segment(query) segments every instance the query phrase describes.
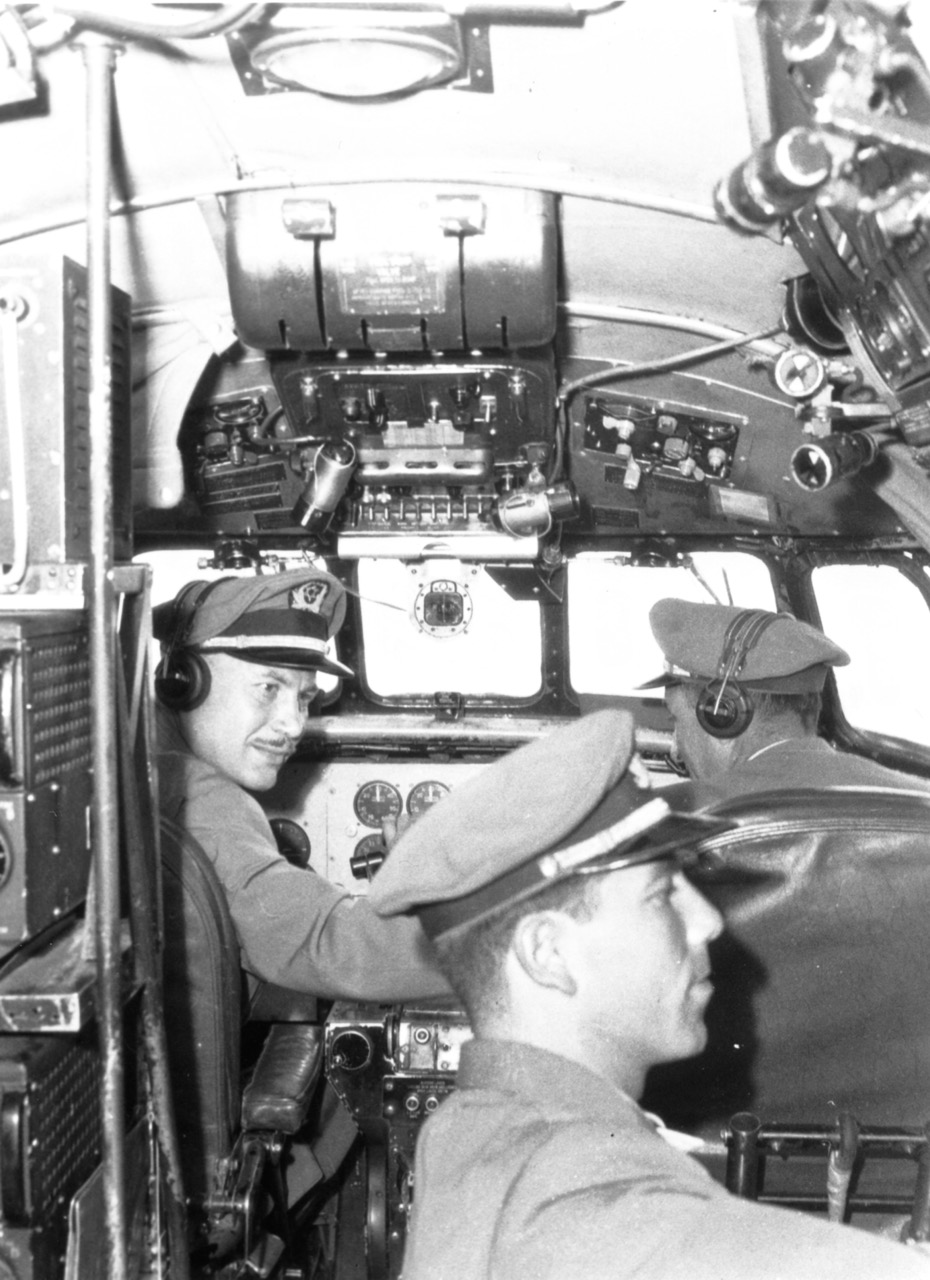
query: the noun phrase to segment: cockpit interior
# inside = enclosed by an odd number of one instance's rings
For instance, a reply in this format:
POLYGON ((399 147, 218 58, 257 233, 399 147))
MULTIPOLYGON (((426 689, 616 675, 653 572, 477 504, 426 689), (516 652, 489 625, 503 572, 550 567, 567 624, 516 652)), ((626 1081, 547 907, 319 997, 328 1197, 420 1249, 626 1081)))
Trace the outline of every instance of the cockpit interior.
MULTIPOLYGON (((647 614, 662 596, 790 612, 826 630, 853 658, 827 680, 819 732, 836 747, 898 769, 920 792, 930 777, 930 44, 930 6, 898 0, 300 0, 283 4, 0 4, 0 598, 0 1277, 203 1275, 398 1280, 414 1187, 418 1126, 451 1089, 468 1024, 460 1009, 336 1002, 316 1031, 321 1067, 361 1131, 351 1159, 287 1229, 255 1209, 287 1160, 256 1121, 232 1159, 216 1137, 217 1185, 186 1206, 202 1233, 190 1265, 145 1188, 171 1200, 187 1142, 162 1140, 174 1033, 134 956, 171 951, 159 905, 157 793, 150 748, 151 610, 189 581, 318 565, 344 583, 351 603, 333 650, 355 675, 323 678, 300 748, 262 799, 284 856, 363 896, 389 853, 383 824, 419 814, 511 749, 598 707, 625 707, 656 789, 686 778, 661 690, 640 688, 663 667, 647 614), (30 1171, 31 1151, 61 1128, 60 1108, 97 1117, 67 1129, 67 1172, 30 1171), (24 1099, 61 1070, 67 1096, 23 1136, 24 1099), (33 711, 47 696, 50 752, 33 711)), ((707 877, 733 921, 707 1056, 655 1081, 649 1099, 702 1142, 709 1167, 733 1189, 881 1228, 896 1214, 920 1241, 930 1239, 930 1026, 923 1003, 930 818, 916 795, 898 806, 800 794, 790 810, 739 811, 754 857, 776 861, 786 832, 818 833, 803 869, 749 898, 746 849, 725 838, 709 852, 707 877), (856 1177, 839 1211, 826 1192, 826 1170, 855 1148, 856 1177), (839 953, 841 977, 820 989, 810 978, 839 953), (854 847, 861 862, 839 875, 836 850, 854 847)), ((279 1008, 263 1025, 303 1025, 279 1008)))

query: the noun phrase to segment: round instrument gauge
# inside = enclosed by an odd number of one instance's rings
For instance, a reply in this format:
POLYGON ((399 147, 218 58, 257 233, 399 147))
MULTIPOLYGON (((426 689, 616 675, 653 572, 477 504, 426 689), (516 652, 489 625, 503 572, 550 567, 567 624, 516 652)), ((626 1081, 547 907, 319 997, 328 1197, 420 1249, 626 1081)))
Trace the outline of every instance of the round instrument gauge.
POLYGON ((414 619, 422 632, 436 638, 456 636, 465 632, 471 620, 474 608, 471 596, 466 585, 451 579, 436 579, 421 585, 414 604, 414 619))
POLYGON ((396 817, 402 812, 403 804, 399 791, 392 785, 383 781, 372 781, 360 787, 354 799, 354 809, 357 816, 364 825, 374 828, 380 828, 386 818, 396 817))
POLYGON ((354 878, 361 880, 371 880, 374 874, 382 864, 387 853, 383 837, 380 833, 365 836, 358 842, 350 859, 350 867, 354 878))
POLYGON ((382 859, 385 852, 384 837, 380 834, 365 835, 356 845, 353 854, 353 858, 363 859, 381 855, 382 859))
POLYGON ((280 854, 293 864, 302 867, 309 866, 311 852, 311 843, 306 830, 297 823, 287 818, 276 817, 269 820, 280 854))
POLYGON ((344 1071, 351 1072, 361 1070, 371 1062, 373 1055, 373 1046, 367 1033, 360 1029, 348 1027, 340 1030, 333 1036, 330 1048, 330 1055, 333 1066, 344 1071))
POLYGON ((449 791, 449 787, 445 783, 429 780, 420 783, 412 788, 407 798, 407 808, 409 813, 414 816, 419 815, 443 798, 449 791))

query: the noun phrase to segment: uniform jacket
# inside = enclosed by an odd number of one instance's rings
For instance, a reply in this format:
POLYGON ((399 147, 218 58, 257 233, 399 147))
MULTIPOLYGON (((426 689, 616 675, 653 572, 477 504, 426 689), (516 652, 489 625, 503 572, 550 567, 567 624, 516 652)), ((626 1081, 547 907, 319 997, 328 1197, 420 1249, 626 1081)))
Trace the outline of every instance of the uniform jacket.
POLYGON ((242 966, 250 977, 322 997, 392 1001, 448 994, 448 986, 426 954, 425 939, 418 922, 405 917, 388 920, 377 917, 364 898, 352 896, 310 870, 293 866, 279 853, 269 823, 258 801, 248 792, 187 750, 174 716, 159 708, 159 791, 161 812, 180 823, 204 849, 223 886, 240 943, 242 966))
POLYGON ((868 758, 852 753, 838 751, 821 737, 803 737, 777 742, 765 747, 712 783, 698 783, 700 798, 726 798, 780 789, 845 786, 891 788, 930 792, 930 782, 917 776, 889 769, 868 758))
POLYGON ((833 1226, 798 1213, 761 1206, 730 1196, 695 1159, 670 1145, 640 1108, 606 1081, 565 1058, 526 1045, 480 1039, 463 1045, 457 1089, 424 1124, 417 1146, 414 1204, 402 1280, 724 1280, 887 1280, 930 1275, 930 1260, 909 1249, 850 1227, 833 1226))

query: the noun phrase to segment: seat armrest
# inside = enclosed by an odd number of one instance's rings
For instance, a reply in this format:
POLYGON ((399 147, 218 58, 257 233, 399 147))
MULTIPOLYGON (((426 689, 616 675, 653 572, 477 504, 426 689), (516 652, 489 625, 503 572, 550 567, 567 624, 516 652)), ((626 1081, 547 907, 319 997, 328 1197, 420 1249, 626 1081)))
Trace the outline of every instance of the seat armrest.
POLYGON ((323 1056, 323 1029, 319 1025, 302 1023, 276 1023, 271 1026, 250 1081, 243 1093, 241 1118, 243 1130, 276 1130, 286 1134, 295 1134, 305 1121, 313 1094, 321 1073, 323 1056))

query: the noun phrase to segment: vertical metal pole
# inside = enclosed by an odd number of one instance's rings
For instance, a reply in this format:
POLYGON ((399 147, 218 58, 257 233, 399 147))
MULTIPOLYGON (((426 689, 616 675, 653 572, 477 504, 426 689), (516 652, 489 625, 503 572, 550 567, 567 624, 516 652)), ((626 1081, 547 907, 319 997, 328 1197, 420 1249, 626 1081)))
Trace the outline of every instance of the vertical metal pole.
POLYGON ((828 1221, 842 1223, 846 1220, 850 1187, 860 1143, 860 1131, 858 1122, 851 1113, 844 1111, 838 1116, 836 1140, 831 1145, 828 1158, 827 1183, 828 1221))
POLYGON ((110 157, 112 122, 112 80, 116 45, 108 38, 89 33, 81 38, 87 85, 87 228, 89 345, 90 623, 94 786, 91 827, 94 854, 99 1037, 102 1057, 101 1098, 103 1133, 103 1167, 109 1280, 127 1280, 127 1231, 120 927, 118 763, 116 728, 116 615, 113 573, 113 509, 111 371, 112 324, 110 285, 110 157))

